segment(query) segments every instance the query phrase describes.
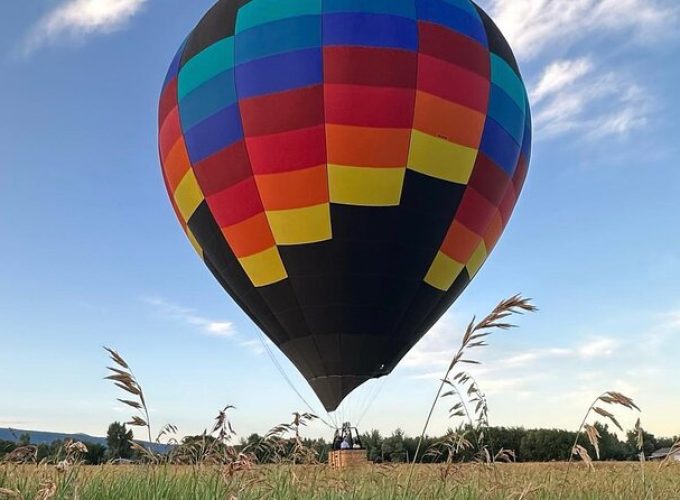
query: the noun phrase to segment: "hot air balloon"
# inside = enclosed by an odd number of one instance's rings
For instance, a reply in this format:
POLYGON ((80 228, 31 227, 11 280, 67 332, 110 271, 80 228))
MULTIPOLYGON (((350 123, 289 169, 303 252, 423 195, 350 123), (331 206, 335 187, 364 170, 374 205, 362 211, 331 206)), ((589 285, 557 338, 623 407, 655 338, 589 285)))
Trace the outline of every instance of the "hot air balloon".
POLYGON ((166 76, 159 107, 159 146, 164 180, 175 212, 187 236, 221 286, 300 371, 328 411, 335 410, 348 394, 366 381, 387 375, 444 313, 479 271, 507 225, 527 174, 531 143, 531 116, 526 91, 513 52, 497 27, 484 11, 470 0, 220 0, 212 7, 181 46, 166 76))

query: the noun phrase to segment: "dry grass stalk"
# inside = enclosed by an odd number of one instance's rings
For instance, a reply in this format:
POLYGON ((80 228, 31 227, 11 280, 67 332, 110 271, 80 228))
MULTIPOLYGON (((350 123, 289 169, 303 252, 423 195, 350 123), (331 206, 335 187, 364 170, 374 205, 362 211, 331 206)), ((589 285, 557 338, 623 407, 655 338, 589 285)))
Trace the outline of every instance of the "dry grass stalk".
POLYGON ((259 449, 267 453, 274 462, 279 463, 289 461, 295 464, 312 464, 317 463, 317 452, 311 448, 305 445, 300 435, 300 428, 307 426, 309 422, 319 419, 316 415, 309 413, 303 413, 295 412, 291 423, 280 424, 269 430, 258 445, 259 449))
MULTIPOLYGON (((507 330, 517 326, 506 321, 513 314, 522 314, 526 312, 534 312, 538 309, 531 303, 531 299, 524 298, 518 294, 499 303, 490 314, 477 323, 475 316, 468 325, 459 348, 454 355, 442 380, 427 417, 419 439, 410 469, 407 482, 407 488, 410 486, 413 470, 418 459, 420 449, 435 408, 444 388, 447 384, 453 385, 449 378, 459 364, 481 364, 477 361, 466 357, 469 350, 488 346, 486 339, 495 330, 507 330)), ((479 397, 476 401, 476 411, 486 410, 485 398, 479 397)), ((464 373, 455 375, 454 377, 466 378, 464 373)), ((487 449, 484 455, 488 455, 487 449)))
POLYGON ((616 418, 612 413, 601 406, 602 403, 612 406, 621 406, 630 410, 634 410, 641 411, 639 407, 634 403, 633 399, 614 391, 608 391, 597 397, 589 407, 578 429, 571 451, 570 456, 560 491, 559 498, 562 498, 563 493, 574 457, 579 457, 589 468, 594 469, 592 459, 585 448, 577 443, 579 439, 585 429, 588 438, 595 449, 599 458, 599 441, 600 437, 599 433, 595 427, 586 423, 592 413, 599 415, 613 423, 619 430, 623 431, 622 427, 616 418))
POLYGON ((7 498, 11 499, 18 498, 22 498, 22 496, 20 492, 16 490, 12 490, 4 488, 0 488, 0 498, 7 498))
POLYGON ((152 462, 157 462, 161 459, 152 449, 152 443, 160 443, 162 438, 175 435, 177 431, 176 425, 167 424, 161 429, 155 441, 152 440, 152 430, 148 406, 143 389, 130 366, 118 352, 108 347, 104 347, 113 362, 116 366, 106 368, 111 373, 104 379, 113 381, 114 385, 131 396, 124 398, 117 398, 117 401, 137 411, 138 415, 134 415, 125 424, 130 426, 146 428, 148 439, 148 448, 143 446, 131 440, 131 447, 152 462))
POLYGON ((2 462, 17 464, 33 464, 37 463, 38 446, 33 445, 26 445, 15 449, 4 458, 2 462))
POLYGON ((51 500, 56 497, 57 491, 57 486, 55 482, 50 480, 46 480, 41 486, 39 490, 35 500, 51 500))

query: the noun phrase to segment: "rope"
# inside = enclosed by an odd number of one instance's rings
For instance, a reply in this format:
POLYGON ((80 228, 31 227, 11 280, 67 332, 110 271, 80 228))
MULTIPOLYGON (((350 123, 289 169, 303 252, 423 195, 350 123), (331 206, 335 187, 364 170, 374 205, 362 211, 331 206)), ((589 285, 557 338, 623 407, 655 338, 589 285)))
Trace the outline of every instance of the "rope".
MULTIPOLYGON (((302 395, 298 390, 281 365, 274 355, 274 354, 266 340, 263 333, 258 328, 258 337, 273 363, 285 381, 311 413, 315 415, 318 413, 314 409, 302 395)), ((318 416, 320 421, 333 430, 337 429, 337 426, 332 425, 322 417, 318 416)), ((329 413, 327 413, 328 417, 332 420, 329 413)))
POLYGON ((382 380, 377 382, 373 392, 366 406, 360 416, 355 426, 359 427, 364 418, 381 392, 384 387, 387 380, 387 376, 383 377, 382 376, 382 380))

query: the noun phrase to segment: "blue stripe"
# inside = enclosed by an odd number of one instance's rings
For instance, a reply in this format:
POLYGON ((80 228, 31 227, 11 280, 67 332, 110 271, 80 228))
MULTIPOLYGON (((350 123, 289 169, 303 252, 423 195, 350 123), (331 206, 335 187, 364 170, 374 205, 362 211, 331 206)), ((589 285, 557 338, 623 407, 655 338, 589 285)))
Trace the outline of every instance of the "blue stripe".
POLYGON ((191 162, 194 164, 231 145, 243 138, 243 132, 240 112, 238 104, 235 104, 210 117, 184 133, 186 144, 191 162))
POLYGON ((322 55, 320 47, 282 54, 261 59, 237 66, 236 73, 237 94, 240 99, 274 93, 323 83, 323 72, 322 55))
POLYGON ((179 50, 174 57, 171 63, 163 85, 163 89, 177 76, 179 72, 181 59, 186 45, 186 41, 182 43, 182 44, 179 50))
POLYGON ((518 107, 513 99, 503 90, 492 83, 489 104, 488 115, 495 119, 515 140, 517 144, 521 144, 525 126, 525 119, 524 112, 518 107))
POLYGON ((487 117, 481 143, 480 150, 490 158, 509 175, 512 176, 518 163, 520 151, 520 147, 514 140, 494 119, 487 117))
POLYGON ((442 0, 416 0, 416 4, 418 19, 422 21, 427 21, 445 26, 476 40, 486 47, 488 46, 486 33, 481 20, 477 17, 449 3, 442 0))
POLYGON ((373 0, 369 1, 363 0, 323 0, 323 7, 324 13, 337 13, 341 12, 354 13, 359 13, 390 14, 404 17, 414 19, 416 14, 413 0, 373 0))
POLYGON ((321 46, 321 19, 319 15, 311 15, 285 19, 257 26, 238 34, 236 38, 236 63, 238 64, 273 55, 308 48, 321 46))
POLYGON ((228 70, 214 77, 196 89, 185 96, 180 102, 180 112, 183 126, 187 131, 205 119, 214 114, 235 103, 237 99, 234 78, 234 70, 228 70))
POLYGON ((527 162, 529 162, 531 156, 532 140, 533 133, 532 130, 532 123, 531 112, 529 107, 527 104, 527 115, 525 121, 525 128, 522 146, 522 153, 525 157, 527 162))
POLYGON ((418 47, 418 30, 416 21, 402 17, 382 14, 351 13, 349 14, 334 14, 324 15, 323 31, 324 45, 333 45, 400 48, 415 51, 418 47))
POLYGON ((470 0, 444 0, 445 2, 454 6, 471 14, 473 17, 478 18, 479 16, 475 8, 470 0))

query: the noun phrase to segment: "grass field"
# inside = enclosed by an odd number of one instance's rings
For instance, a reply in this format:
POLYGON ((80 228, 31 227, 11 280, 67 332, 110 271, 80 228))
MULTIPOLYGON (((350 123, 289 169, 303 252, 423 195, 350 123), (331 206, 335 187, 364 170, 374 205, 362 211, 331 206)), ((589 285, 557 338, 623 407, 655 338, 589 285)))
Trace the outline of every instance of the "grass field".
POLYGON ((623 463, 617 464, 599 463, 591 471, 584 465, 572 466, 565 481, 566 464, 476 464, 445 466, 424 465, 416 467, 411 486, 407 490, 408 466, 371 466, 356 470, 334 471, 323 465, 311 466, 259 466, 247 471, 234 472, 219 467, 129 466, 74 467, 60 472, 55 466, 0 466, 0 498, 35 499, 132 499, 328 499, 547 499, 558 498, 571 499, 680 499, 680 465, 661 466, 657 463, 623 463))

